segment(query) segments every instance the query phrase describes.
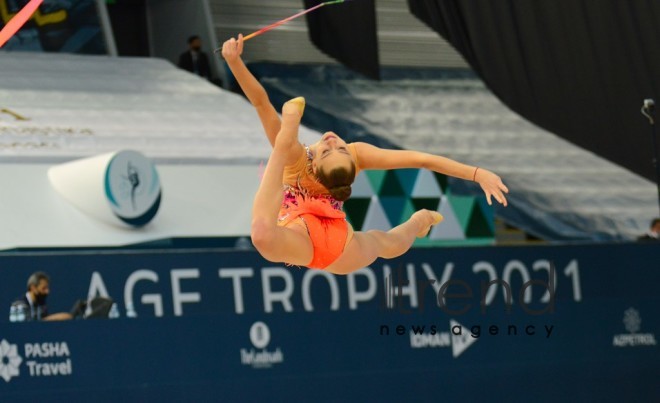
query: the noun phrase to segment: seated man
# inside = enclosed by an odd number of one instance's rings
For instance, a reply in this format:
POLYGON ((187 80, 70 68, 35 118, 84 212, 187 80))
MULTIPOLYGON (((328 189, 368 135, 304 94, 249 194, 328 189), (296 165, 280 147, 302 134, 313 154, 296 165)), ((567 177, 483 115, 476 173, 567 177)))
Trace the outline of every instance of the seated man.
POLYGON ((68 320, 72 319, 72 315, 68 313, 59 313, 49 314, 47 309, 46 302, 49 292, 49 276, 43 272, 35 272, 29 278, 27 284, 27 293, 21 298, 12 303, 10 313, 10 321, 15 322, 41 320, 47 321, 68 320))

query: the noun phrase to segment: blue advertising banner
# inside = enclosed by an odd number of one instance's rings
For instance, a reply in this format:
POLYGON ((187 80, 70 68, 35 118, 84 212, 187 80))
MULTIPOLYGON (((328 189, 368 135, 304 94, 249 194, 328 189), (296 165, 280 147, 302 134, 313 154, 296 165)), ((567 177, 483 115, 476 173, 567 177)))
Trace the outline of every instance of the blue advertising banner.
POLYGON ((657 344, 660 329, 659 246, 650 244, 519 247, 417 248, 394 260, 381 260, 347 277, 269 263, 252 251, 95 251, 72 253, 0 253, 0 303, 8 309, 0 322, 0 401, 68 400, 124 401, 239 401, 243 400, 354 401, 658 401, 659 397, 660 354, 657 344), (9 305, 23 294, 29 274, 40 269, 50 274, 49 312, 68 311, 75 300, 108 295, 117 302, 118 319, 9 323, 9 305))
MULTIPOLYGON (((99 19, 96 0, 44 0, 29 21, 3 46, 3 50, 14 51, 37 51, 88 54, 107 54, 105 42, 99 19)), ((27 4, 29 0, 0 0, 0 29, 17 13, 27 4)))

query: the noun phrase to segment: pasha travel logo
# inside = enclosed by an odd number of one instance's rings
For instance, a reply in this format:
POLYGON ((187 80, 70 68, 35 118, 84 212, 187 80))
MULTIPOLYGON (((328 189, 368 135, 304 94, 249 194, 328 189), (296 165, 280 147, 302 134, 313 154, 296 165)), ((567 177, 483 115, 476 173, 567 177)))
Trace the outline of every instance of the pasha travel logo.
POLYGON ((21 365, 26 366, 28 370, 27 374, 32 377, 68 376, 72 375, 72 364, 70 351, 67 342, 25 343, 22 357, 18 352, 18 346, 3 339, 0 343, 0 377, 8 383, 13 377, 18 377, 20 374, 21 365))
POLYGON ((631 307, 624 312, 623 323, 626 329, 630 333, 615 335, 613 338, 613 346, 618 347, 652 346, 657 345, 654 333, 638 333, 641 328, 642 319, 638 311, 631 307))
POLYGON ((270 330, 265 323, 260 321, 254 323, 251 327, 249 333, 250 340, 254 348, 247 349, 243 348, 240 351, 242 365, 249 365, 255 368, 268 368, 283 362, 283 353, 279 347, 271 351, 267 349, 271 337, 270 330))
POLYGON ((12 377, 19 376, 20 372, 19 373, 20 365, 23 361, 17 352, 17 345, 8 343, 4 338, 0 343, 0 377, 4 379, 8 383, 12 377))

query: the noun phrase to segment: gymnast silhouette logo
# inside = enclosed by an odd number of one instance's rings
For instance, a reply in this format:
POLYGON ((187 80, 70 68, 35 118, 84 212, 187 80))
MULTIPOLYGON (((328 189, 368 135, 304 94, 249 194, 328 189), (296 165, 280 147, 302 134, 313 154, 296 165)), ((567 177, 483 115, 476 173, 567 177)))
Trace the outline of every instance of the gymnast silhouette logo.
POLYGON ((140 153, 133 151, 121 151, 114 155, 107 166, 105 184, 106 195, 113 213, 121 220, 128 224, 135 226, 142 226, 149 222, 155 215, 160 205, 161 191, 159 178, 154 164, 140 153))
POLYGON ((0 377, 4 379, 8 383, 12 377, 20 376, 19 368, 23 360, 18 353, 16 344, 11 344, 4 339, 0 343, 0 377))
POLYGON ((127 174, 124 178, 127 180, 131 187, 130 191, 131 203, 134 211, 136 209, 135 198, 135 193, 140 184, 140 178, 139 173, 136 168, 132 165, 129 160, 127 167, 127 174))

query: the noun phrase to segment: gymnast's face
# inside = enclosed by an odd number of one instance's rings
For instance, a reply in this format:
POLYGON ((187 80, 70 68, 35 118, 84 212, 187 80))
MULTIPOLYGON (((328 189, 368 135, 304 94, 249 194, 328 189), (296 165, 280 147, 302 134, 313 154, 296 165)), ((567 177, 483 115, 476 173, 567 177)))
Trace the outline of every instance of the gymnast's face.
POLYGON ((314 156, 312 163, 314 173, 316 173, 318 169, 322 169, 325 173, 331 169, 343 167, 349 170, 353 161, 352 157, 347 147, 347 143, 336 134, 333 132, 326 132, 316 144, 314 156))

